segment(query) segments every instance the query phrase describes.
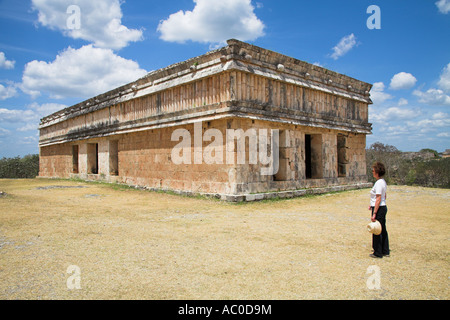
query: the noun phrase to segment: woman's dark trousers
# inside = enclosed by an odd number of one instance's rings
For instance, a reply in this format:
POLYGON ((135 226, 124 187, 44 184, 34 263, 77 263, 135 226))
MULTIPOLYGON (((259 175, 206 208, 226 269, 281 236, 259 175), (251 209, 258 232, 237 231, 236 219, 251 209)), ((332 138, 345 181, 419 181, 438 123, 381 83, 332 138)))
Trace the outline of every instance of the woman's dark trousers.
MULTIPOLYGON (((389 255, 390 253, 389 245, 388 234, 386 227, 386 223, 387 207, 385 206, 380 206, 376 215, 376 220, 378 220, 382 227, 382 231, 380 235, 373 234, 372 242, 372 246, 374 250, 373 255, 381 257, 384 255, 389 255)), ((372 215, 374 210, 372 206, 372 215)))

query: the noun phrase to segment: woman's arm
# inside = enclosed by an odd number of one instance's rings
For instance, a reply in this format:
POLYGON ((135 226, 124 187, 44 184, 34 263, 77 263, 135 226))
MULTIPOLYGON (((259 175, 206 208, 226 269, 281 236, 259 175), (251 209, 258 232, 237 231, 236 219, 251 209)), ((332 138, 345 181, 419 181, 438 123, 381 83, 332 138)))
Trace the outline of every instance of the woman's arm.
POLYGON ((376 219, 376 215, 380 205, 381 201, 381 195, 377 194, 376 197, 376 198, 373 214, 371 220, 372 221, 374 222, 376 219))

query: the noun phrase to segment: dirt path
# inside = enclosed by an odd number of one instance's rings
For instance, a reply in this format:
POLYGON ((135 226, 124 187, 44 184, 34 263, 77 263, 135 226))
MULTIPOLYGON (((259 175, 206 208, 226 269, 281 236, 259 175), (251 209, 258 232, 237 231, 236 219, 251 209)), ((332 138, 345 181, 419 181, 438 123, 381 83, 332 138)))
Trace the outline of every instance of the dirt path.
POLYGON ((395 186, 388 186, 388 208, 387 223, 391 246, 391 258, 371 259, 371 237, 364 228, 369 220, 368 189, 302 198, 240 204, 225 203, 213 200, 197 199, 98 184, 56 180, 0 180, 0 190, 7 193, 0 198, 0 299, 449 299, 449 258, 450 190, 395 186))

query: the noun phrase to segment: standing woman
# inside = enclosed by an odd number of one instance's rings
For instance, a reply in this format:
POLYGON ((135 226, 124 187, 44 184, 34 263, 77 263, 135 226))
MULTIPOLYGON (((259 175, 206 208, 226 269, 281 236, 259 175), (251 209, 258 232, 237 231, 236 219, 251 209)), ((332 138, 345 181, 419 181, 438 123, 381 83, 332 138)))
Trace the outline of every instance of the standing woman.
POLYGON ((380 235, 373 234, 372 244, 374 252, 370 256, 374 258, 381 258, 384 256, 389 256, 390 252, 389 246, 388 235, 386 227, 386 213, 387 215, 386 197, 387 185, 383 177, 385 173, 385 166, 380 162, 375 162, 372 166, 373 177, 377 180, 370 192, 370 205, 369 210, 371 210, 371 221, 378 220, 382 227, 382 231, 380 235))

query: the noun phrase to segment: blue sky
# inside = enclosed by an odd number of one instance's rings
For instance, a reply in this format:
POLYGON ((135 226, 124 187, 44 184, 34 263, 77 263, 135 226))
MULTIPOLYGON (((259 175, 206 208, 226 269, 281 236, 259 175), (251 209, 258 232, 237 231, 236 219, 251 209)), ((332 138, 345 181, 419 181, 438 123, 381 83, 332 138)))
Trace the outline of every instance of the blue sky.
POLYGON ((377 141, 395 146, 402 151, 417 151, 423 148, 431 148, 441 152, 450 147, 450 0, 322 0, 314 1, 256 0, 175 0, 171 1, 67 0, 1 0, 0 8, 0 157, 21 156, 38 152, 38 129, 39 119, 60 109, 135 80, 149 72, 205 53, 224 44, 225 39, 235 38, 321 66, 373 84, 369 121, 373 124, 373 134, 367 137, 367 147, 377 141), (379 7, 379 20, 371 20, 374 11, 366 11, 371 4, 379 7), (378 24, 379 28, 369 29, 367 19, 378 24))

